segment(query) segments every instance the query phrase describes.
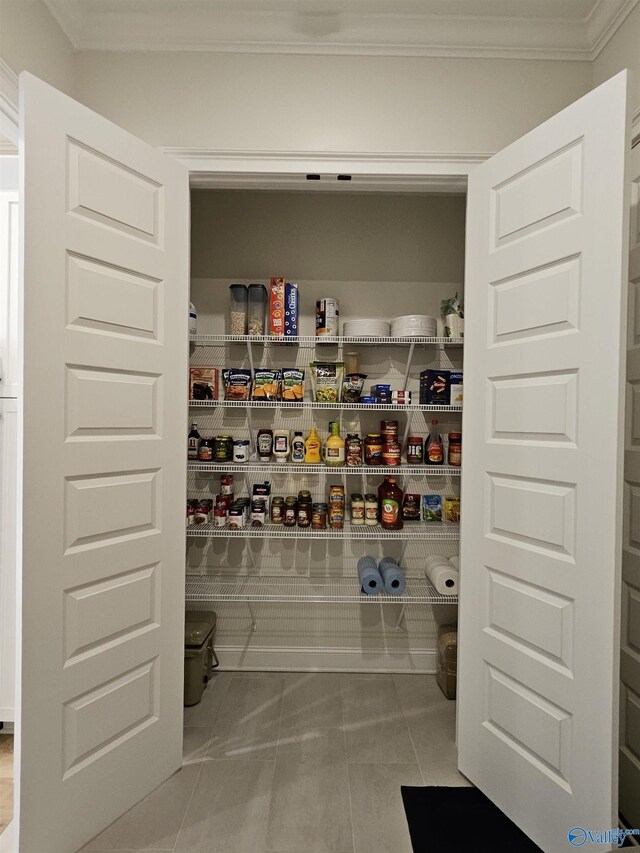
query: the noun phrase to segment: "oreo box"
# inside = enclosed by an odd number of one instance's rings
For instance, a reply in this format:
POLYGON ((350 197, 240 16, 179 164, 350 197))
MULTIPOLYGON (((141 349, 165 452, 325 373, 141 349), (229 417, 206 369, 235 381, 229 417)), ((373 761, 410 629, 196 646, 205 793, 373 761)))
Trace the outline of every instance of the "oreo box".
POLYGON ((284 328, 284 337, 297 337, 299 333, 298 330, 298 284, 286 282, 285 287, 285 305, 284 328))
POLYGON ((425 405, 450 405, 450 379, 451 371, 440 369, 436 370, 428 369, 420 373, 420 404, 425 405))

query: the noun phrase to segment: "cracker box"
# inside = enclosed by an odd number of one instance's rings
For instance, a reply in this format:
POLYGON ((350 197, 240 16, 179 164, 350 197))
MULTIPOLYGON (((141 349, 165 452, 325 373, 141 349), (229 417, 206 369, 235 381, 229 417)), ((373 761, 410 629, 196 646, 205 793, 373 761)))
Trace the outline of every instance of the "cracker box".
POLYGON ((463 373, 460 371, 452 371, 450 373, 450 386, 449 390, 450 396, 450 405, 455 406, 461 406, 463 403, 463 373))
POLYGON ((284 337, 285 331, 285 279, 281 277, 271 277, 269 287, 269 336, 278 337, 284 337))
POLYGON ((447 523, 460 523, 460 498, 456 496, 445 496, 444 501, 444 521, 447 523))
POLYGON ((450 405, 450 370, 442 369, 436 370, 428 369, 420 373, 420 405, 450 405))
POLYGON ((217 368, 213 367, 190 367, 189 390, 189 399, 194 400, 218 400, 219 386, 219 372, 217 368))
POLYGON ((429 494, 422 496, 422 519, 426 522, 442 522, 442 499, 441 495, 429 494))

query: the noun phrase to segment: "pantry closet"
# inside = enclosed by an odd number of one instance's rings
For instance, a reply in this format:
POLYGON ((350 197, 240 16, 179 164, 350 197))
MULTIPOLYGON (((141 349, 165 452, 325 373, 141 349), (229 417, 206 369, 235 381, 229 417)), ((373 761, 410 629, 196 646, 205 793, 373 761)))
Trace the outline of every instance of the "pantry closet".
MULTIPOLYGON (((460 407, 419 406, 419 372, 432 367, 462 369, 462 344, 459 340, 394 344, 389 340, 334 344, 315 342, 315 301, 330 296, 340 303, 340 334, 346 321, 366 317, 385 319, 408 314, 424 314, 439 318, 441 301, 457 294, 463 299, 465 196, 456 194, 358 192, 334 181, 330 192, 309 181, 296 191, 196 190, 191 193, 191 300, 198 311, 198 332, 191 344, 191 365, 250 369, 298 367, 305 370, 305 408, 287 408, 281 405, 225 407, 209 401, 191 403, 189 417, 202 436, 222 434, 252 441, 250 462, 231 466, 189 463, 187 497, 216 499, 222 472, 233 473, 235 496, 250 495, 253 484, 270 480, 272 496, 289 496, 308 488, 314 501, 326 501, 331 484, 345 488, 347 516, 343 532, 278 527, 246 528, 236 537, 214 529, 192 526, 187 529, 187 607, 215 609, 218 615, 216 644, 224 667, 247 669, 307 669, 435 672, 436 623, 456 621, 455 597, 440 598, 425 580, 425 556, 458 554, 458 525, 409 520, 391 539, 378 528, 353 527, 348 520, 350 494, 376 492, 385 470, 291 466, 258 460, 255 439, 260 428, 301 430, 305 438, 314 424, 326 439, 330 420, 339 420, 341 434, 379 432, 381 418, 398 420, 401 442, 408 435, 427 437, 432 419, 437 419, 440 432, 460 431, 460 407), (300 343, 289 347, 260 341, 230 342, 229 284, 264 283, 277 274, 299 285, 300 343), (383 382, 413 391, 412 406, 363 405, 308 408, 313 400, 309 362, 343 360, 347 351, 359 352, 367 396, 372 384, 383 382), (357 560, 364 555, 396 557, 408 579, 407 590, 397 603, 380 605, 380 598, 366 599, 359 594, 357 560)), ((409 466, 404 445, 400 467, 386 470, 397 477, 404 492, 459 496, 461 468, 409 466)), ((225 399, 221 380, 218 396, 225 399)))
MULTIPOLYGON (((617 673, 622 500, 623 326, 626 321, 628 206, 625 159, 629 147, 625 80, 623 72, 479 166, 435 156, 416 165, 402 158, 392 179, 383 164, 360 160, 363 182, 393 185, 396 195, 298 193, 278 196, 217 192, 237 163, 194 161, 203 195, 194 191, 192 297, 200 313, 198 334, 223 335, 229 284, 281 275, 300 284, 302 335, 311 335, 311 306, 318 297, 338 298, 343 318, 437 312, 441 298, 461 289, 463 238, 466 245, 460 632, 457 730, 459 769, 546 851, 588 815, 596 826, 613 826, 616 812, 617 673), (462 233, 463 198, 396 194, 402 187, 430 176, 452 189, 468 178, 466 234, 462 233), (311 214, 294 206, 325 206, 325 225, 307 233, 311 214), (353 244, 322 241, 337 231, 352 234, 353 244), (216 242, 224 248, 214 264, 203 247, 216 242), (290 209, 289 233, 273 233, 290 209), (417 252, 403 242, 412 228, 417 252), (599 496, 597 524, 592 513, 592 496, 599 496), (354 238, 356 221, 368 241, 354 238), (261 204, 268 212, 251 222, 261 204), (349 200, 352 213, 337 212, 349 200)), ((217 479, 186 469, 188 356, 189 171, 179 163, 26 73, 21 78, 23 294, 24 399, 19 412, 23 469, 18 759, 19 763, 18 831, 21 849, 66 853, 77 848, 170 776, 182 763, 183 612, 185 595, 185 495, 192 489, 212 495, 217 479), (47 419, 48 453, 42 453, 42 413, 47 419)), ((224 666, 256 666, 260 646, 265 668, 351 668, 338 661, 360 659, 354 668, 432 668, 434 607, 363 604, 281 600, 260 602, 253 633, 245 599, 221 605, 213 594, 205 602, 220 613, 219 653, 224 666)), ((188 545, 187 590, 250 575, 256 599, 267 577, 309 588, 311 578, 355 586, 355 558, 377 540, 304 540, 297 530, 291 540, 205 537, 188 545)), ((278 365, 310 360, 313 348, 257 348, 217 341, 217 347, 194 347, 192 359, 237 367, 257 356, 278 365)), ((403 384, 410 346, 360 347, 367 379, 403 384)), ((249 436, 248 407, 217 407, 197 418, 203 430, 249 436)), ((420 368, 460 364, 460 348, 414 347, 408 381, 414 391, 420 368)), ((440 542, 413 534, 401 561, 417 584, 427 548, 457 549, 455 538, 440 542)), ((269 409, 267 422, 311 426, 318 413, 269 409)), ((284 170, 301 188, 318 163, 301 155, 284 170)), ((282 485, 283 496, 306 485, 317 496, 319 475, 302 473, 282 485)), ((454 476, 428 488, 437 493, 458 492, 454 476)), ((342 423, 354 413, 377 425, 380 413, 345 410, 342 423)), ((425 436, 429 413, 417 410, 415 430, 425 436)), ((249 166, 237 184, 252 183, 249 166)))

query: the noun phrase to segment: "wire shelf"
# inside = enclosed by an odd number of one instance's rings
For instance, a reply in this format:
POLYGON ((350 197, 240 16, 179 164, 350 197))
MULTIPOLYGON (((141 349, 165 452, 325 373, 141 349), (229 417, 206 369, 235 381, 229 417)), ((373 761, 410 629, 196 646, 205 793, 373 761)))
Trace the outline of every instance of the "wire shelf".
POLYGON ((186 467, 190 471, 205 473, 226 473, 277 474, 296 473, 336 475, 340 474, 355 475, 381 475, 428 476, 439 477, 460 476, 462 467, 452 466, 433 466, 415 465, 387 466, 328 466, 323 464, 269 463, 252 462, 246 463, 227 463, 189 462, 186 467))
POLYGON ((186 527, 186 538, 231 538, 288 539, 300 542, 307 540, 440 540, 459 540, 459 525, 439 522, 408 522, 402 530, 391 531, 383 529, 380 525, 373 526, 355 525, 345 522, 344 528, 340 530, 331 529, 315 530, 309 528, 287 527, 280 525, 267 524, 260 527, 246 527, 242 528, 218 527, 213 524, 193 524, 186 527))
POLYGON ((272 401, 222 400, 215 401, 209 400, 189 400, 189 406, 193 408, 230 408, 259 409, 264 408, 322 410, 338 411, 345 410, 372 411, 447 412, 462 412, 462 406, 443 406, 412 404, 407 405, 385 404, 339 403, 329 403, 306 401, 272 401))
POLYGON ((356 580, 351 578, 326 580, 321 578, 252 577, 241 580, 232 580, 196 575, 186 575, 186 602, 193 603, 210 601, 253 602, 333 603, 388 604, 455 604, 458 600, 456 595, 441 595, 427 580, 409 579, 403 595, 393 596, 383 593, 376 596, 368 596, 360 591, 356 580))
POLYGON ((313 348, 317 346, 351 344, 376 346, 381 345, 391 345, 407 347, 412 344, 430 346, 459 347, 463 346, 464 338, 434 337, 383 337, 365 336, 359 337, 353 336, 331 337, 302 336, 287 338, 276 338, 268 336, 234 335, 195 334, 190 336, 190 343, 199 346, 222 346, 232 343, 238 343, 274 346, 295 346, 303 348, 313 348))

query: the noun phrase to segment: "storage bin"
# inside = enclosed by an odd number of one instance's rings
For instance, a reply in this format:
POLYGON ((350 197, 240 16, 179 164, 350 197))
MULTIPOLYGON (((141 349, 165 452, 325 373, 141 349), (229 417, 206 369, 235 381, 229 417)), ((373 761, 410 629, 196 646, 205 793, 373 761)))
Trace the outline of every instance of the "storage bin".
POLYGON ((266 288, 260 284, 251 284, 248 289, 248 333, 251 335, 265 335, 268 296, 266 288))
POLYGON ((200 702, 215 659, 215 666, 219 663, 213 646, 216 622, 216 614, 212 611, 187 611, 185 615, 184 683, 184 706, 192 706, 200 702))
POLYGON ((247 335, 248 313, 248 290, 246 286, 242 284, 233 284, 229 286, 230 296, 228 332, 231 335, 247 335))

